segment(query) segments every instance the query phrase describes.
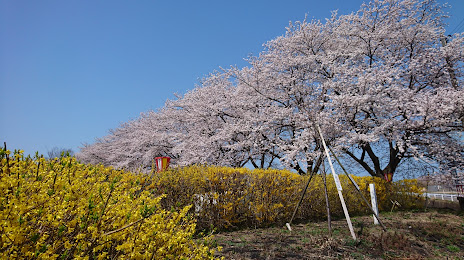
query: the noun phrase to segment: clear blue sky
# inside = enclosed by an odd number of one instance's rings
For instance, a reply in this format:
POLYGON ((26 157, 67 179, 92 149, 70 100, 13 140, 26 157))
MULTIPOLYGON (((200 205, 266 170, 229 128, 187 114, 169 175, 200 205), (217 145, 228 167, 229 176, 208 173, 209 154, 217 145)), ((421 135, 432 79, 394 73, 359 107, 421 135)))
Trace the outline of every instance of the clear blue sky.
MULTIPOLYGON (((148 110, 162 107, 167 99, 175 98, 173 93, 184 93, 195 86, 199 79, 218 68, 232 65, 243 66, 247 64, 242 60, 250 54, 259 54, 263 43, 284 34, 289 21, 304 20, 306 13, 308 18, 324 19, 330 16, 330 11, 338 9, 340 14, 346 14, 357 10, 363 1, 359 0, 291 0, 201 1, 121 1, 117 0, 99 1, 40 1, 0 0, 0 137, 1 145, 5 140, 10 149, 23 149, 28 154, 39 152, 45 154, 54 147, 70 148, 77 152, 83 143, 92 143, 97 138, 106 135, 108 131, 148 110)), ((448 31, 452 31, 464 18, 464 0, 438 0, 451 3, 448 31)))

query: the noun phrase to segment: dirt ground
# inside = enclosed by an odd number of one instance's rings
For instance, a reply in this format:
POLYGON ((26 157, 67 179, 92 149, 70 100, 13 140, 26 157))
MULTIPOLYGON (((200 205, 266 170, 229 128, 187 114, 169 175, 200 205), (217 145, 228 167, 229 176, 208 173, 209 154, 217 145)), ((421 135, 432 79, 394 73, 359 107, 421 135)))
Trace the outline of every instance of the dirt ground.
POLYGON ((224 248, 216 256, 222 256, 226 259, 464 259, 464 213, 441 209, 430 209, 426 211, 382 213, 380 217, 387 229, 387 233, 378 225, 374 225, 372 216, 351 217, 357 240, 353 240, 345 219, 332 221, 332 236, 329 236, 328 227, 328 222, 314 222, 291 225, 292 231, 287 230, 285 226, 262 229, 251 229, 239 231, 219 233, 215 235, 213 242, 224 248))

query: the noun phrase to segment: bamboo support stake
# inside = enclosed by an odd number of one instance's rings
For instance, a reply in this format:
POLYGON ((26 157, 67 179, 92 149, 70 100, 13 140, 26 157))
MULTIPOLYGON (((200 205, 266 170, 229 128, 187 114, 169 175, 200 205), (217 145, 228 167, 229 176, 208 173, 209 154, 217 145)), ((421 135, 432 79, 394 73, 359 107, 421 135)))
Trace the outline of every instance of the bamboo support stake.
POLYGON ((346 204, 343 197, 341 184, 337 174, 335 172, 330 156, 329 151, 327 147, 320 128, 317 124, 317 129, 321 138, 322 143, 332 172, 332 174, 336 184, 338 193, 342 206, 352 237, 355 240, 357 240, 350 218, 349 213, 347 209, 346 204))

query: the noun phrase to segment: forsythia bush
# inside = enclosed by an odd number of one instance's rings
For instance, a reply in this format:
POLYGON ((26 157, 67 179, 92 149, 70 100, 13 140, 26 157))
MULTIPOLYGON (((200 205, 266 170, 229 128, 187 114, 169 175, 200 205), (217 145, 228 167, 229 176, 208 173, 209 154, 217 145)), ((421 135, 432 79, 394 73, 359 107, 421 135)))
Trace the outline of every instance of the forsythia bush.
MULTIPOLYGON (((231 229, 243 227, 261 227, 288 222, 296 206, 309 176, 301 176, 286 170, 251 170, 240 168, 194 166, 171 169, 160 173, 146 174, 135 174, 101 166, 84 165, 69 157, 46 160, 37 156, 33 159, 17 151, 11 159, 8 151, 0 150, 0 258, 44 258, 77 259, 81 258, 96 259, 116 258, 135 259, 202 259, 213 258, 215 250, 208 247, 208 236, 203 243, 194 242, 195 226, 201 230, 214 229, 231 229)), ((404 209, 422 207, 423 201, 416 180, 404 180, 389 184, 380 178, 352 176, 366 198, 370 198, 368 184, 375 183, 380 210, 390 210, 394 201, 398 201, 404 209)), ((324 219, 326 215, 323 181, 321 175, 315 175, 296 216, 297 220, 324 219)), ((370 213, 368 208, 346 176, 340 175, 345 200, 351 215, 370 213)), ((331 214, 335 217, 344 217, 333 178, 329 174, 327 178, 328 195, 331 207, 331 214)))
POLYGON ((155 195, 152 190, 147 189, 147 184, 152 183, 150 175, 138 175, 101 166, 84 165, 69 157, 46 160, 37 156, 33 159, 24 157, 21 150, 10 157, 10 151, 0 150, 0 258, 83 259, 208 259, 213 258, 214 251, 203 244, 199 244, 192 239, 195 231, 195 221, 188 212, 190 208, 187 204, 170 211, 164 210, 161 205, 164 195, 155 195))
MULTIPOLYGON (((292 172, 283 170, 251 170, 243 168, 238 169, 223 167, 190 166, 190 167, 172 169, 159 173, 154 173, 149 186, 155 193, 167 195, 162 203, 165 208, 181 208, 187 205, 195 205, 191 208, 197 219, 197 224, 200 229, 207 229, 213 227, 219 229, 231 229, 243 227, 261 227, 288 222, 299 200, 309 176, 301 176, 292 172)), ((382 178, 352 176, 367 199, 370 203, 369 183, 375 183, 377 195, 379 210, 391 210, 393 201, 398 201, 403 209, 418 208, 423 206, 423 198, 415 180, 405 180, 387 184, 382 178)), ((296 219, 324 219, 326 215, 326 204, 324 194, 323 178, 317 174, 313 179, 302 203, 296 215, 296 219)), ((370 212, 369 208, 346 176, 340 175, 344 198, 350 214, 365 214, 370 212)), ((331 214, 336 217, 344 217, 343 212, 332 175, 327 175, 328 195, 331 208, 331 214)))

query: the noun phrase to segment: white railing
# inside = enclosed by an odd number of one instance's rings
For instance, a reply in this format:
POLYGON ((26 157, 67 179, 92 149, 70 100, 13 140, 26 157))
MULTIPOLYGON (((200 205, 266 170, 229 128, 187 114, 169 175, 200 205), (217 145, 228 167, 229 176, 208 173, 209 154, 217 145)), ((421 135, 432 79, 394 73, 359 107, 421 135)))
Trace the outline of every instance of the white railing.
POLYGON ((428 197, 429 198, 445 200, 452 201, 457 201, 457 197, 459 197, 459 195, 458 194, 454 194, 438 193, 424 193, 423 195, 428 197))

